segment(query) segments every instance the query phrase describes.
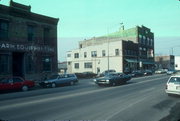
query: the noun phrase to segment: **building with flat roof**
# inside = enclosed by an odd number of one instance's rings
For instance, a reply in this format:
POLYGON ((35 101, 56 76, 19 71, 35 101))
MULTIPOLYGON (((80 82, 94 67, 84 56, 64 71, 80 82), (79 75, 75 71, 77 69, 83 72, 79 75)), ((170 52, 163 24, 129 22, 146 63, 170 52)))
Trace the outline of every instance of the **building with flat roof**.
POLYGON ((95 73, 102 72, 109 69, 114 69, 119 72, 130 72, 134 70, 138 70, 143 69, 141 70, 149 69, 154 70, 154 35, 150 30, 149 28, 143 26, 141 27, 137 26, 135 27, 130 29, 124 30, 124 26, 117 32, 111 33, 107 35, 99 37, 94 37, 88 40, 80 41, 79 44, 79 48, 68 52, 67 53, 68 71, 72 73, 78 72, 91 71, 95 73))
POLYGON ((20 76, 24 78, 29 79, 37 80, 41 78, 44 73, 48 73, 49 74, 57 72, 57 29, 58 19, 46 16, 31 12, 31 6, 22 5, 11 0, 9 6, 0 5, 0 77, 9 76, 20 76))
POLYGON ((173 55, 167 55, 163 56, 156 56, 155 59, 156 65, 156 69, 163 69, 174 70, 175 68, 175 56, 173 55))

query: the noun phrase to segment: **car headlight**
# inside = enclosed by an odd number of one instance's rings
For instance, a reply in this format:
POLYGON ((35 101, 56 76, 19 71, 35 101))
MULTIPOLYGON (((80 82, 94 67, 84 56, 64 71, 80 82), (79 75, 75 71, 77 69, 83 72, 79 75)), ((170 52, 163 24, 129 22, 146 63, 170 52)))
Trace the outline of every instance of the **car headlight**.
POLYGON ((48 83, 48 81, 44 81, 44 83, 48 83))
POLYGON ((106 80, 107 83, 109 83, 109 80, 106 80))

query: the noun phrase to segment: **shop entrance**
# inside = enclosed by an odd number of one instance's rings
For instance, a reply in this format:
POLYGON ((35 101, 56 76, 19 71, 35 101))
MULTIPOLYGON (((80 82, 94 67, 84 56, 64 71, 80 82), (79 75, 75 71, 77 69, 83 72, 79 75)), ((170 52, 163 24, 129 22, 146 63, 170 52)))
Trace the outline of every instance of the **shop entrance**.
POLYGON ((23 67, 24 63, 23 65, 24 61, 24 53, 17 52, 13 52, 12 59, 13 63, 12 61, 13 76, 17 76, 24 77, 24 72, 23 74, 24 70, 23 67))

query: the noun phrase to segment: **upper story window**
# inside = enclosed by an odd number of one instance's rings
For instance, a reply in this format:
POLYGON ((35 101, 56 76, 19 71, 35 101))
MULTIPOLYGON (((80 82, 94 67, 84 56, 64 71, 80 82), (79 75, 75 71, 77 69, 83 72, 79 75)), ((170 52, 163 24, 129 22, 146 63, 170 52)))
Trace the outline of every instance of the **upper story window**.
POLYGON ((71 54, 67 54, 67 57, 71 57, 71 54))
POLYGON ((105 50, 102 50, 102 56, 106 56, 106 54, 105 50))
POLYGON ((27 27, 28 31, 28 41, 34 41, 35 35, 35 27, 31 25, 28 25, 28 29, 27 27))
POLYGON ((5 20, 0 20, 0 40, 8 40, 8 36, 9 26, 9 22, 5 20))
POLYGON ((48 28, 44 28, 43 33, 43 39, 45 44, 49 43, 47 42, 50 41, 50 29, 48 28))
POLYGON ((87 56, 87 52, 84 52, 84 58, 88 57, 87 56))
POLYGON ((97 57, 97 51, 91 51, 91 57, 97 57))
POLYGON ((79 58, 79 53, 74 53, 74 58, 79 58))
POLYGON ((115 49, 115 55, 118 56, 119 54, 119 49, 115 49))

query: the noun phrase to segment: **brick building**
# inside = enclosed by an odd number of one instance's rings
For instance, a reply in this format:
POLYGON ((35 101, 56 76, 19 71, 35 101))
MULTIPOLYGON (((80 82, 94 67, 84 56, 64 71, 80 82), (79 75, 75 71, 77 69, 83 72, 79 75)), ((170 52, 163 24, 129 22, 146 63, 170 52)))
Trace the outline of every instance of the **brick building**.
POLYGON ((46 74, 57 73, 57 29, 58 19, 38 14, 31 12, 31 6, 22 5, 11 0, 9 6, 0 5, 0 77, 9 76, 20 76, 29 79, 37 80, 41 79, 43 74, 48 73, 46 74))

